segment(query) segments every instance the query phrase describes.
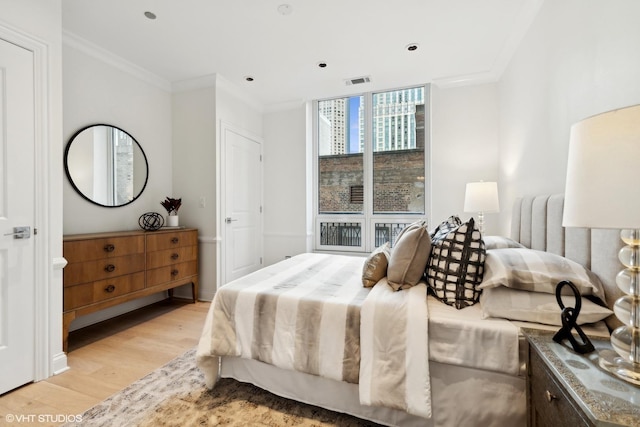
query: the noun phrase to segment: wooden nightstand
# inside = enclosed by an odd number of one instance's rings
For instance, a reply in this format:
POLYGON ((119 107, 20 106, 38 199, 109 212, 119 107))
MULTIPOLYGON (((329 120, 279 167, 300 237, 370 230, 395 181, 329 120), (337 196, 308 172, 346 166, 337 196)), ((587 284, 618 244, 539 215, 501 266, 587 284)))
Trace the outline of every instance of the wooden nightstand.
POLYGON ((597 351, 584 355, 578 354, 568 345, 562 345, 551 340, 555 332, 528 329, 522 329, 529 343, 527 389, 528 427, 565 426, 569 427, 584 426, 640 426, 640 388, 619 379, 598 367, 598 350, 611 349, 609 340, 590 338, 597 351))

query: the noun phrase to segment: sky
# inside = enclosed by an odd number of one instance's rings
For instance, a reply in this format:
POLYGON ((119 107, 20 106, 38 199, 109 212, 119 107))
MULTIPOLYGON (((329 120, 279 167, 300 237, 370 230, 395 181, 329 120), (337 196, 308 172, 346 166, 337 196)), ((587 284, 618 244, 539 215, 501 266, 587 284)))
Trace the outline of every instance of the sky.
POLYGON ((359 131, 359 118, 358 116, 361 99, 361 96, 355 96, 349 98, 349 104, 348 108, 349 114, 349 153, 356 153, 360 152, 359 131))

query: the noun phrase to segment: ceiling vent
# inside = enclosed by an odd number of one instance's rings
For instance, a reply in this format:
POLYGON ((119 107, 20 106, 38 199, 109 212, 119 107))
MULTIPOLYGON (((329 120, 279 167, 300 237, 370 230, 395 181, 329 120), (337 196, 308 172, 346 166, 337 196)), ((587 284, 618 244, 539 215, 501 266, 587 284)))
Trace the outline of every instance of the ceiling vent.
POLYGON ((353 85, 366 83, 370 82, 370 77, 366 76, 364 77, 360 77, 347 79, 346 81, 346 85, 353 85))

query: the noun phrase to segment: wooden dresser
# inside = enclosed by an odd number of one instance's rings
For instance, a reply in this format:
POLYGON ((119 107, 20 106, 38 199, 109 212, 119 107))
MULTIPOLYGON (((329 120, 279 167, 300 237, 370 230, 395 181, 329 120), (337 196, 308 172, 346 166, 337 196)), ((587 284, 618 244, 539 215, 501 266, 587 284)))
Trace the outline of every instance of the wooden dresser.
POLYGON ((151 232, 133 231, 69 235, 64 236, 63 256, 69 262, 63 271, 64 298, 63 307, 63 347, 66 352, 69 326, 76 317, 84 315, 132 300, 166 290, 173 296, 173 288, 191 283, 194 303, 198 294, 198 231, 194 229, 174 229, 151 232))

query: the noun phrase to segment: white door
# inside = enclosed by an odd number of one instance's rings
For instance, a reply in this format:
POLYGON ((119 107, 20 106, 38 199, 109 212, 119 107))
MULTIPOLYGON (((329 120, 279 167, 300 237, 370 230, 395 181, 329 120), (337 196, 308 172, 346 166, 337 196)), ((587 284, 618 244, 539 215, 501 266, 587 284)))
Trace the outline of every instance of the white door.
POLYGON ((224 156, 223 161, 224 180, 223 185, 224 203, 223 210, 224 216, 223 220, 224 234, 223 245, 225 270, 223 283, 227 283, 235 279, 250 273, 260 268, 262 264, 262 179, 261 144, 253 138, 243 135, 241 131, 234 130, 224 126, 223 131, 224 156))
POLYGON ((35 295, 35 250, 33 237, 14 236, 15 227, 27 227, 32 234, 35 215, 35 165, 34 67, 33 53, 16 45, 0 39, 0 272, 0 394, 34 380, 35 376, 35 311, 34 307, 35 295))

